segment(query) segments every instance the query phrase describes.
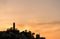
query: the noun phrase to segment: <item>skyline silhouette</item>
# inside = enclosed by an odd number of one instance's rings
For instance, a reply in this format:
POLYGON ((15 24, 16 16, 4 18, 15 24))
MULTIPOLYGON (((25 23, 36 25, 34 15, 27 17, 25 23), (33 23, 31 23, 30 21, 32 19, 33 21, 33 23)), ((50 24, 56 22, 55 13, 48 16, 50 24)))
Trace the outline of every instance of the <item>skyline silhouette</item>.
POLYGON ((46 39, 60 39, 60 0, 0 0, 0 31, 5 31, 10 28, 12 27, 12 22, 16 22, 16 28, 20 31, 24 31, 25 30, 35 32, 37 35, 37 33, 41 35, 42 37, 46 37, 46 39))
POLYGON ((34 38, 35 33, 30 31, 25 30, 25 31, 20 32, 19 30, 15 28, 16 26, 15 27, 15 22, 13 22, 13 27, 10 28, 5 31, 0 31, 0 39, 47 39, 44 37, 40 37, 39 33, 38 35, 37 33, 35 37, 34 38))

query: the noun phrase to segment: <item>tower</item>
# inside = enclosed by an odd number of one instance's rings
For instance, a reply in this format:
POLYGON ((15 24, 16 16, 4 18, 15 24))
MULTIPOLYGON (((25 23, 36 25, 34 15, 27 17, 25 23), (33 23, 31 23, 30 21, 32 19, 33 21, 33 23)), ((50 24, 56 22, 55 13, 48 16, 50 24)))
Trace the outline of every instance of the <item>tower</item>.
POLYGON ((13 22, 13 30, 15 30, 15 22, 13 22))

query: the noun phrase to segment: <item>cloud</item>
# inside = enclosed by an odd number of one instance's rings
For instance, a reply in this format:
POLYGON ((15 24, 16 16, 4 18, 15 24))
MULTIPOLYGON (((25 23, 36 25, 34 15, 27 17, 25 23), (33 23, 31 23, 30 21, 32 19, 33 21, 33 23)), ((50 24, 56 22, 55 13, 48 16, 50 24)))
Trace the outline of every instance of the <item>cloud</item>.
POLYGON ((38 32, 45 33, 52 33, 59 32, 60 30, 60 21, 54 21, 52 22, 39 23, 40 22, 35 23, 37 22, 34 23, 34 22, 27 25, 30 25, 31 29, 33 29, 34 32, 38 32))
POLYGON ((60 24, 60 21, 53 21, 55 22, 51 22, 43 23, 37 23, 37 25, 41 25, 52 24, 60 24))

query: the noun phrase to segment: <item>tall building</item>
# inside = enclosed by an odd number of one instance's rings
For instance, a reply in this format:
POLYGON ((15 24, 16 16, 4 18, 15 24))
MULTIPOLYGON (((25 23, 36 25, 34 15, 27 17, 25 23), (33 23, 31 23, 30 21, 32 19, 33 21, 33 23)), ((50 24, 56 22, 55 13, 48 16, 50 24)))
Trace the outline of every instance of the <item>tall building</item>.
POLYGON ((37 33, 35 38, 33 32, 29 31, 27 33, 27 30, 20 32, 18 32, 20 31, 15 28, 15 22, 13 22, 13 27, 10 27, 12 28, 5 30, 7 31, 0 31, 0 39, 47 39, 44 37, 40 37, 39 33, 38 35, 37 33))
POLYGON ((13 22, 13 30, 15 30, 15 22, 13 22))

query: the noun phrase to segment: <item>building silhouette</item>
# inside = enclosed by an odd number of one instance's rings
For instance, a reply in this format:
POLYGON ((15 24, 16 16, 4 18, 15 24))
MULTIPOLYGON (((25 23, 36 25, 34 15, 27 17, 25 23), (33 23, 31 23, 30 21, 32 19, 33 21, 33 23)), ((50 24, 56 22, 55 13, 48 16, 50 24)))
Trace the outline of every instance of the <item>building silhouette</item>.
POLYGON ((30 31, 27 32, 27 30, 21 32, 17 29, 15 27, 15 21, 13 24, 13 28, 12 26, 11 28, 6 30, 7 31, 0 31, 0 39, 45 39, 45 37, 40 37, 39 33, 38 35, 37 33, 35 38, 34 35, 36 33, 34 33, 30 31))
POLYGON ((15 22, 13 22, 13 30, 15 30, 15 22))

